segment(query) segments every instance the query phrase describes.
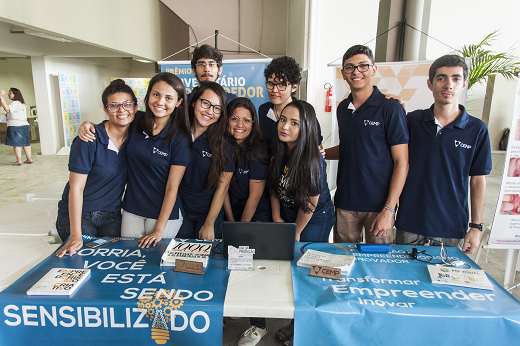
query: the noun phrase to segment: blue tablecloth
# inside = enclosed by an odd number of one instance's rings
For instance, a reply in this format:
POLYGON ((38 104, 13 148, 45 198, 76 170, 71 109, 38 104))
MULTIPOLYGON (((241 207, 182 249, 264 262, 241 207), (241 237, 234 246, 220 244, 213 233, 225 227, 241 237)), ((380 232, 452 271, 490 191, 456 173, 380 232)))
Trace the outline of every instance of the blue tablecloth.
POLYGON ((30 271, 11 286, 0 293, 0 345, 54 345, 58 344, 85 345, 157 345, 160 337, 169 344, 182 345, 212 345, 221 343, 222 337, 223 306, 229 273, 226 269, 226 261, 211 255, 206 273, 201 275, 173 272, 172 267, 160 267, 160 258, 171 239, 164 239, 155 247, 147 249, 138 248, 137 239, 119 241, 93 249, 84 247, 76 255, 59 258, 52 255, 30 271), (60 267, 71 268, 88 268, 92 270, 91 275, 71 296, 27 296, 25 292, 51 269, 60 267))
MULTIPOLYGON (((392 246, 392 253, 378 254, 358 253, 353 244, 340 244, 354 254, 357 259, 351 272, 339 281, 308 276, 310 269, 296 266, 296 262, 302 255, 301 248, 304 243, 296 243, 292 274, 295 303, 295 345, 434 345, 518 345, 520 341, 520 302, 490 278, 494 287, 493 291, 453 286, 432 284, 426 264, 409 258, 406 253, 412 246, 392 246)), ((313 243, 305 247, 330 253, 345 254, 345 251, 331 244, 313 243)), ((458 248, 448 248, 448 254, 453 260, 458 259, 469 263, 474 268, 481 269, 458 248)), ((419 251, 425 250, 434 257, 431 263, 440 263, 439 247, 417 247, 419 251)))

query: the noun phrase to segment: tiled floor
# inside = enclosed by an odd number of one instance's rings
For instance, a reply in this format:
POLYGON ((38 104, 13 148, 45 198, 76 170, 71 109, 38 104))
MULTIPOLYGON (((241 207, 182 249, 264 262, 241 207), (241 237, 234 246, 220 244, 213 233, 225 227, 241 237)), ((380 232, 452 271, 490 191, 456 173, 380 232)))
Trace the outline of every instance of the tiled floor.
MULTIPOLYGON (((25 203, 26 199, 25 194, 28 192, 56 181, 68 180, 68 156, 45 156, 37 155, 40 151, 39 143, 31 143, 34 165, 11 166, 15 161, 13 149, 0 143, 0 208, 16 203, 25 203)), ((487 179, 485 208, 483 220, 486 225, 491 223, 494 213, 499 192, 503 165, 503 157, 498 156, 496 160, 493 156, 495 163, 493 172, 487 179)), ((503 285, 505 265, 506 250, 484 250, 481 256, 479 265, 492 277, 499 283, 503 285)), ((226 328, 224 332, 224 345, 234 345, 243 331, 249 327, 249 319, 243 318, 241 319, 226 319, 226 328)), ((268 320, 269 334, 257 345, 281 345, 274 340, 275 331, 289 321, 279 319, 268 320)), ((520 286, 511 292, 516 298, 520 300, 520 286)), ((520 283, 520 275, 516 276, 515 284, 520 283)), ((474 259, 474 255, 470 256, 474 259)))

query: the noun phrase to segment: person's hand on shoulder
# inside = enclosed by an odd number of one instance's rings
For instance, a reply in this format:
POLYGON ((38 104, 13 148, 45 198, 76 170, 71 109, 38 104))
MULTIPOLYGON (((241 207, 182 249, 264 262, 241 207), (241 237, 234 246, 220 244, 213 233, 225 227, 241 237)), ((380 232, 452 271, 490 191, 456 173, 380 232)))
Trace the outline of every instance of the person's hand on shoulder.
POLYGON ((399 102, 400 105, 404 108, 405 108, 405 105, 403 100, 400 96, 392 94, 388 93, 390 94, 385 94, 385 98, 388 99, 394 99, 399 102))
POLYGON ((62 257, 68 253, 71 256, 81 249, 83 245, 83 241, 81 236, 78 237, 74 236, 70 236, 68 240, 65 245, 64 245, 56 252, 56 256, 61 258, 62 257))
POLYGON ((95 139, 95 131, 94 124, 89 121, 84 121, 80 126, 78 129, 78 136, 82 141, 87 142, 93 142, 95 139))

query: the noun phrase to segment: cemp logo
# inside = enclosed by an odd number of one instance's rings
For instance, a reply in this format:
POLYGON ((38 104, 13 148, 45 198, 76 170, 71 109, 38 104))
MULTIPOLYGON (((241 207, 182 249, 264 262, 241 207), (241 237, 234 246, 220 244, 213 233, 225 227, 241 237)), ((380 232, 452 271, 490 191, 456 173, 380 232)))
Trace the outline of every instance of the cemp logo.
POLYGON ((364 125, 367 126, 367 125, 376 126, 380 125, 380 122, 377 122, 368 120, 364 120, 364 125))
POLYGON ((462 141, 454 140, 455 144, 455 147, 459 147, 467 149, 471 149, 472 147, 473 146, 460 142, 462 141))

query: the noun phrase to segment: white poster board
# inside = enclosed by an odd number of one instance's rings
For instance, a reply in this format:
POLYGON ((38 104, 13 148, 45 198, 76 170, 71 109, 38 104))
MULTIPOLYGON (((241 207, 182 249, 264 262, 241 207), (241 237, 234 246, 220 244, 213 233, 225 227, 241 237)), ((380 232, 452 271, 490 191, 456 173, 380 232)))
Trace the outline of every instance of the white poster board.
POLYGON ((488 241, 489 247, 495 248, 512 249, 520 249, 520 80, 516 87, 514 110, 505 161, 502 179, 498 201, 491 229, 490 236, 488 241))
POLYGON ((78 128, 81 121, 77 74, 63 73, 58 73, 59 78, 60 98, 61 103, 64 134, 65 147, 70 148, 72 141, 77 134, 78 128))

